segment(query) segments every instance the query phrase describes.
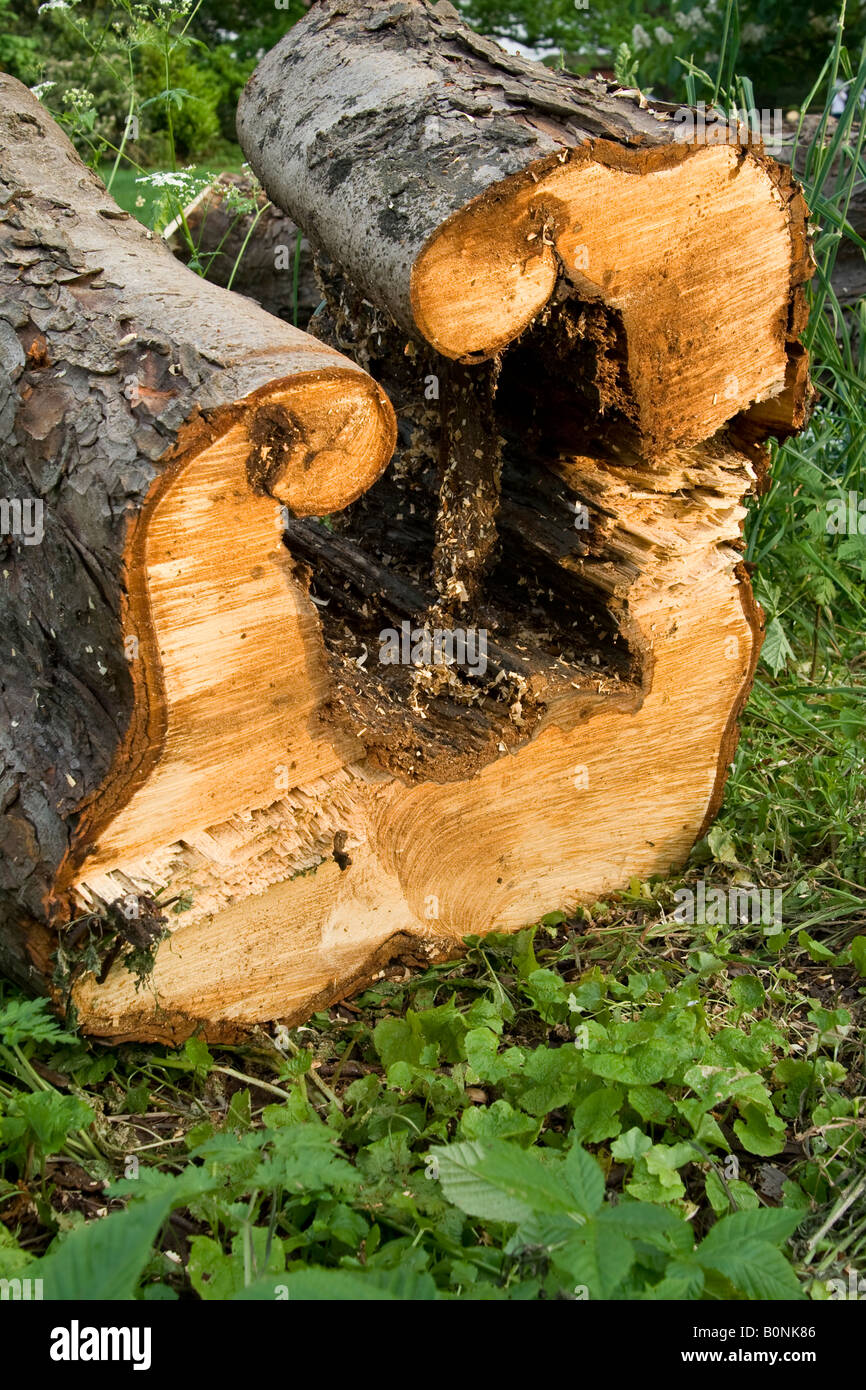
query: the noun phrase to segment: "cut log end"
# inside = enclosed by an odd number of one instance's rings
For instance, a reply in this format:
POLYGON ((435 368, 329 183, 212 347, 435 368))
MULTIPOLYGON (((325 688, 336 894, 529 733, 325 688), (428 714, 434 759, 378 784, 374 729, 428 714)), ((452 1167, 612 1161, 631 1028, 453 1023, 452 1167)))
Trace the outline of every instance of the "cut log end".
POLYGON ((489 189, 433 232, 412 268, 412 310, 421 333, 444 356, 468 362, 494 356, 520 337, 553 299, 558 286, 568 285, 582 301, 604 307, 609 336, 618 333, 627 348, 619 370, 600 393, 599 411, 625 406, 649 450, 689 444, 708 438, 750 404, 780 396, 788 368, 788 304, 807 269, 792 265, 792 226, 788 206, 760 156, 741 148, 669 146, 666 150, 630 151, 601 140, 547 159, 489 189))

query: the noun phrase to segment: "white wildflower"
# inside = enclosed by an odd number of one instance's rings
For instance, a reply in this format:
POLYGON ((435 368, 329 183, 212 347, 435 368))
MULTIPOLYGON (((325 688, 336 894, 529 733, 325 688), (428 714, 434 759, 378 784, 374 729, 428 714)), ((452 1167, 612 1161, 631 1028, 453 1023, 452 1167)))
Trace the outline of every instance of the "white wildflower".
POLYGON ((645 29, 639 24, 634 24, 632 31, 632 49, 639 50, 643 48, 650 48, 652 44, 651 38, 645 29))
POLYGON ((743 42, 750 44, 760 42, 768 33, 768 26, 752 23, 748 23, 742 26, 741 35, 743 42))
POLYGON ((674 37, 662 25, 655 26, 654 33, 657 42, 663 45, 669 45, 674 43, 674 37))
POLYGON ((678 11, 675 15, 675 22, 679 28, 693 32, 705 26, 702 12, 699 7, 695 6, 690 11, 678 11))

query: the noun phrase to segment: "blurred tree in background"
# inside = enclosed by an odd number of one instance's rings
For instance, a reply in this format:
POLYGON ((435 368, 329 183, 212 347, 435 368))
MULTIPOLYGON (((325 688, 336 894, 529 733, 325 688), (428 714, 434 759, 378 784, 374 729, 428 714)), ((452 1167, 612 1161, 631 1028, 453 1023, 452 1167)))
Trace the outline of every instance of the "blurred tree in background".
MULTIPOLYGON (((472 26, 492 35, 563 55, 566 66, 577 71, 612 69, 620 46, 625 44, 636 62, 639 85, 661 97, 682 97, 682 65, 677 59, 693 59, 698 67, 713 68, 721 50, 729 7, 725 0, 637 0, 588 0, 585 6, 572 0, 457 0, 457 6, 472 26)), ((767 107, 795 103, 812 87, 826 55, 839 16, 840 0, 810 0, 802 6, 791 5, 788 0, 744 0, 730 6, 728 43, 739 44, 738 67, 752 78, 759 101, 767 107)), ((866 36, 866 3, 862 0, 848 0, 845 35, 850 48, 858 48, 866 36)))
MULTIPOLYGON (((238 95, 259 58, 306 12, 310 0, 41 0, 0 0, 0 66, 36 89, 90 162, 103 164, 121 157, 139 168, 169 168, 207 160, 213 164, 238 162, 234 123, 238 95)), ((838 17, 838 0, 813 0, 799 8, 780 0, 672 0, 456 0, 464 17, 481 32, 516 42, 552 64, 577 71, 604 70, 663 98, 683 98, 683 60, 712 71, 722 48, 753 81, 757 102, 764 107, 796 104, 813 83, 828 50, 838 17)), ((853 50, 866 38, 866 0, 847 0, 846 41, 853 50)))

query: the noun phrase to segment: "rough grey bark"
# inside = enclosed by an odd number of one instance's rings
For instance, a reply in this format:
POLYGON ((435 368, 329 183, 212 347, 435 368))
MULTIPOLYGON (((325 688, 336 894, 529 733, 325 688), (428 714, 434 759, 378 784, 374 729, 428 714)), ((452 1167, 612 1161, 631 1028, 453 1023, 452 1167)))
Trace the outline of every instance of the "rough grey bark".
POLYGON ((5 934, 0 963, 16 969, 24 958, 15 925, 24 917, 45 918, 53 879, 74 838, 76 814, 101 785, 130 721, 134 694, 121 633, 125 541, 130 527, 190 419, 205 440, 250 394, 279 378, 336 364, 350 373, 359 369, 261 310, 248 300, 208 284, 179 264, 165 244, 119 210, 38 101, 14 78, 0 77, 0 501, 40 504, 43 518, 41 544, 11 533, 0 538, 0 635, 0 928, 5 934))
POLYGON ((447 0, 431 5, 422 0, 321 0, 261 62, 242 94, 238 109, 237 134, 252 167, 271 197, 334 259, 356 287, 388 311, 408 332, 416 331, 409 292, 412 267, 429 236, 457 211, 489 187, 539 160, 598 137, 637 147, 672 143, 671 107, 650 107, 639 93, 623 94, 603 79, 583 79, 513 57, 466 27, 447 0))

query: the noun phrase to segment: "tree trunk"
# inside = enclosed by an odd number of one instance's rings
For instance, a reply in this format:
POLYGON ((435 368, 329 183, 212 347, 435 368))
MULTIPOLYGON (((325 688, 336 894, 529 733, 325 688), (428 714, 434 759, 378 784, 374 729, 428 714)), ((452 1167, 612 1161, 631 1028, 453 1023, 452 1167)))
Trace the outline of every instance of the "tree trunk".
MULTIPOLYGON (((150 923, 165 903, 173 938, 158 949, 147 992, 134 990, 137 937, 83 975, 79 939, 68 944, 77 1009, 90 1030, 110 1037, 236 1037, 257 1023, 300 1020, 399 957, 419 959, 457 950, 464 934, 514 928, 681 864, 717 810, 759 649, 761 621, 740 556, 743 497, 765 468, 766 433, 800 428, 809 386, 798 338, 809 262, 803 200, 789 176, 754 148, 678 145, 669 113, 601 82, 585 82, 511 58, 464 28, 449 5, 323 1, 262 61, 241 102, 238 131, 258 178, 318 250, 325 307, 310 324, 323 352, 347 354, 386 389, 398 416, 397 452, 380 478, 385 408, 376 402, 377 464, 332 501, 316 475, 292 492, 285 530, 288 589, 305 644, 269 670, 283 748, 264 741, 272 788, 238 786, 261 741, 256 700, 240 697, 225 719, 222 687, 207 704, 216 728, 204 778, 220 808, 184 795, 186 826, 168 816, 180 779, 159 786, 135 825, 123 807, 67 885, 79 913, 129 894, 150 923)), ((167 633, 154 648, 181 705, 194 700, 211 642, 223 586, 211 597, 194 661, 187 631, 170 637, 188 599, 186 576, 171 551, 174 530, 199 515, 192 497, 153 543, 167 633)), ((270 490, 295 437, 262 406, 244 436, 258 485, 270 490)), ((373 457, 339 418, 326 456, 334 480, 338 450, 373 457)), ((243 634, 274 607, 246 587, 236 614, 243 634)), ((214 575, 226 522, 208 518, 208 575, 214 575)))
MULTIPOLYGON (((2 721, 0 728, 0 935, 5 966, 34 981, 50 973, 51 936, 35 923, 57 926, 99 913, 76 938, 80 953, 117 925, 135 938, 166 915, 156 904, 157 881, 135 877, 139 865, 212 827, 240 822, 276 801, 275 764, 293 765, 302 783, 336 771, 353 749, 309 732, 324 680, 313 609, 280 546, 281 506, 299 515, 331 513, 357 497, 383 470, 394 446, 393 412, 378 387, 355 364, 239 297, 212 286, 182 267, 163 244, 117 208, 28 90, 7 76, 0 79, 0 285, 0 494, 4 537, 2 721)), ((272 879, 293 871, 292 845, 268 839, 272 879)), ((189 890, 221 876, 206 841, 189 890)), ((263 880, 259 869, 240 879, 239 897, 263 880)))

